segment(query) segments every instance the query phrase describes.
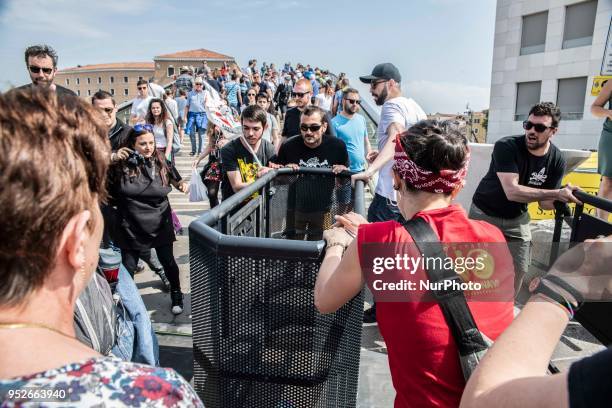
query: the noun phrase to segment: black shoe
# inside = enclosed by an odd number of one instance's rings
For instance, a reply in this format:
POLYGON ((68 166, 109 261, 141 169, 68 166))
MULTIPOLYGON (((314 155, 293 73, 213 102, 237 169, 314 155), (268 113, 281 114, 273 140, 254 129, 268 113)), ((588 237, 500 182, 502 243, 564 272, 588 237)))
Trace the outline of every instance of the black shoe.
POLYGON ((135 273, 142 273, 144 271, 145 267, 145 263, 143 261, 139 261, 137 265, 137 267, 135 273))
POLYGON ((169 291, 170 289, 170 283, 163 269, 161 269, 154 272, 159 276, 159 277, 162 283, 164 292, 165 291, 169 291))
POLYGON ((171 310, 173 314, 177 315, 183 312, 183 295, 180 289, 178 290, 172 290, 170 294, 171 296, 172 306, 171 310))
POLYGON ((376 317, 376 305, 373 305, 371 308, 364 311, 363 319, 363 323, 375 323, 377 322, 376 317))

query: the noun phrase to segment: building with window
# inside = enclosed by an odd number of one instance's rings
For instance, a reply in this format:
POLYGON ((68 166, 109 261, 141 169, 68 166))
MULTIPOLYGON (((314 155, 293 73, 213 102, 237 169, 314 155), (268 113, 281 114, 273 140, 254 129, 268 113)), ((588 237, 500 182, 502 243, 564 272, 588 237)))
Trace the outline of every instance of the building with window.
POLYGON ((467 137, 469 141, 479 143, 485 143, 487 136, 487 127, 486 129, 487 112, 485 111, 479 112, 469 111, 463 114, 436 113, 427 115, 427 118, 431 120, 435 120, 443 122, 448 121, 452 122, 467 137))
POLYGON ((187 66, 192 67, 196 70, 202 67, 205 61, 210 69, 221 68, 224 62, 231 64, 236 63, 233 57, 204 49, 199 49, 162 55, 154 57, 154 62, 134 62, 85 65, 58 70, 55 81, 56 83, 74 91, 78 95, 82 97, 89 97, 99 90, 104 90, 113 94, 118 104, 128 101, 136 97, 137 93, 136 84, 138 80, 154 78, 159 85, 165 85, 173 81, 179 74, 180 66, 187 66))
POLYGON ((594 79, 602 73, 604 54, 610 31, 612 12, 612 0, 498 0, 497 5, 487 143, 491 143, 505 136, 524 133, 521 122, 527 118, 530 107, 541 101, 550 101, 556 103, 562 111, 562 120, 559 131, 554 140, 557 145, 564 148, 596 149, 603 122, 590 114, 590 106, 595 98, 590 94, 594 79))

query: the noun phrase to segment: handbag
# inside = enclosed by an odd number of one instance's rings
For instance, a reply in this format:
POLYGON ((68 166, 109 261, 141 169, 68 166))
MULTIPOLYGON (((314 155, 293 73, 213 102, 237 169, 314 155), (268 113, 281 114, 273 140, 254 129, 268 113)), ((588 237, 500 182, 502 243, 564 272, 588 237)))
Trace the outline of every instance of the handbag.
MULTIPOLYGON (((469 308, 463 291, 456 289, 442 290, 431 290, 440 307, 458 348, 461 367, 466 382, 486 352, 494 342, 479 330, 469 308)), ((426 258, 441 259, 447 258, 441 243, 429 224, 422 217, 403 222, 404 227, 412 237, 421 254, 426 258)), ((424 268, 429 280, 433 282, 440 282, 448 280, 461 280, 460 276, 451 268, 443 266, 446 262, 433 262, 433 267, 429 269, 424 268)))

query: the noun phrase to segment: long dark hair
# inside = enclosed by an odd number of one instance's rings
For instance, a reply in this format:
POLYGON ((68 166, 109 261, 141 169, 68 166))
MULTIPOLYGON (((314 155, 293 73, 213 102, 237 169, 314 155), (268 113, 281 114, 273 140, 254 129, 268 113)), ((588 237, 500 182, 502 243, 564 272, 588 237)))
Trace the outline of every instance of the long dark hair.
MULTIPOLYGON (((118 183, 122 177, 128 177, 131 181, 142 172, 142 166, 146 164, 135 151, 135 146, 137 138, 148 133, 153 133, 144 129, 136 131, 133 127, 128 133, 122 143, 120 148, 126 147, 134 151, 128 160, 123 160, 113 163, 110 173, 110 176, 113 182, 118 183)), ((151 158, 159 170, 159 174, 163 186, 169 186, 170 170, 162 153, 156 148, 151 158)))
POLYGON ((152 112, 151 108, 153 103, 159 103, 161 107, 161 115, 160 113, 161 120, 161 124, 163 127, 165 122, 169 117, 168 111, 165 104, 163 100, 159 98, 155 98, 150 101, 145 119, 146 123, 154 125, 156 124, 155 117, 152 112))

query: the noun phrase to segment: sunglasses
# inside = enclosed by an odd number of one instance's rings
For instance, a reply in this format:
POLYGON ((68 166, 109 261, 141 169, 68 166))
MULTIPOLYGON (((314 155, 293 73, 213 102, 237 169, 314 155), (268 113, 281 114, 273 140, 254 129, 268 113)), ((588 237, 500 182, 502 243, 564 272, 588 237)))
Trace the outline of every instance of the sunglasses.
POLYGON ((370 83, 370 87, 373 88, 382 83, 388 82, 388 80, 376 80, 378 81, 374 81, 370 83))
POLYGON ((361 99, 349 99, 347 98, 345 99, 348 103, 353 104, 359 104, 360 100, 361 99))
POLYGON ((297 92, 293 92, 292 94, 294 97, 301 98, 310 93, 310 92, 303 93, 297 92))
POLYGON ((550 128, 555 128, 551 126, 546 126, 542 124, 535 124, 527 120, 523 122, 523 127, 525 130, 529 130, 533 128, 534 128, 536 132, 541 133, 545 131, 550 128))
POLYGON ((247 96, 254 96, 257 94, 253 93, 248 93, 247 96))
POLYGON ((142 132, 144 131, 149 132, 153 132, 153 126, 150 124, 136 124, 133 128, 135 132, 142 132))
POLYGON ((102 111, 109 115, 114 111, 114 108, 100 108, 102 111))
POLYGON ((203 86, 203 83, 195 83, 195 86, 203 86))
POLYGON ((314 125, 301 124, 300 126, 300 130, 304 132, 306 132, 309 130, 312 132, 316 132, 320 130, 322 126, 322 124, 312 124, 314 125))
POLYGON ((37 74, 41 72, 41 71, 45 74, 50 74, 53 72, 53 68, 46 68, 30 65, 29 68, 29 70, 33 73, 37 74))
POLYGON ((147 89, 146 85, 145 87, 137 87, 138 90, 143 90, 147 89))

